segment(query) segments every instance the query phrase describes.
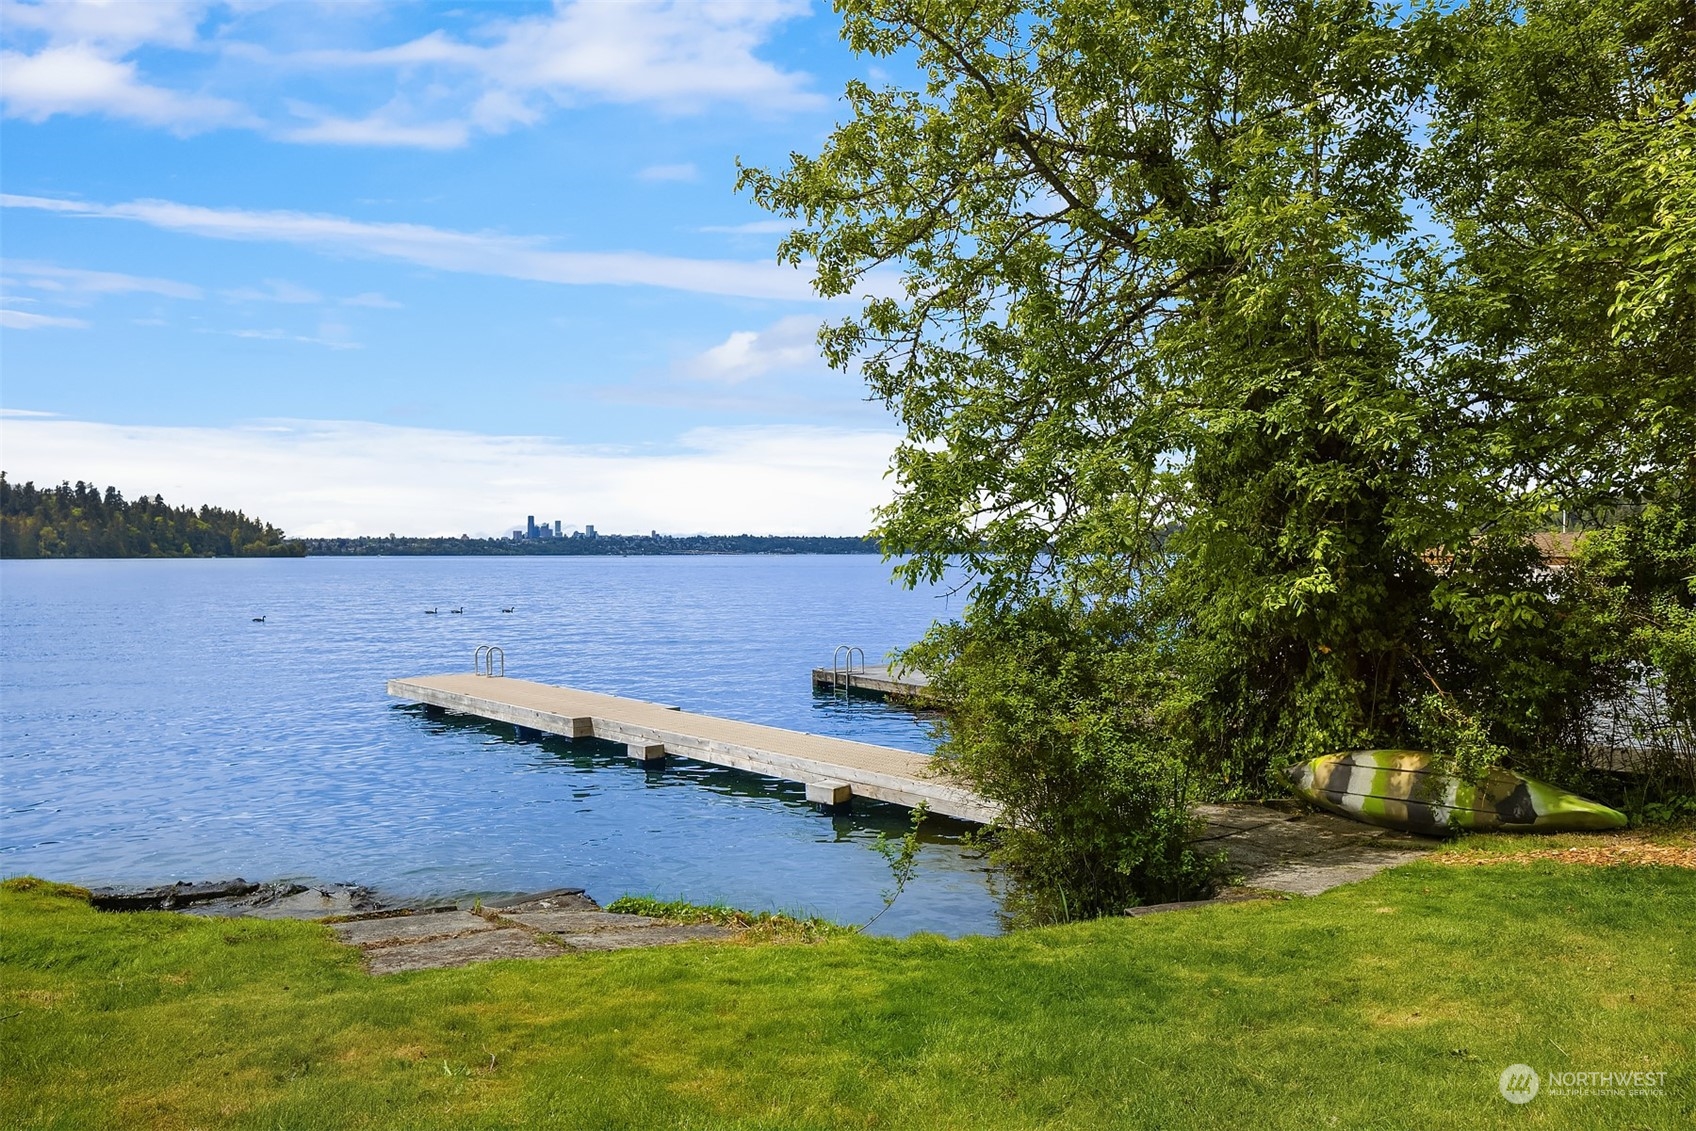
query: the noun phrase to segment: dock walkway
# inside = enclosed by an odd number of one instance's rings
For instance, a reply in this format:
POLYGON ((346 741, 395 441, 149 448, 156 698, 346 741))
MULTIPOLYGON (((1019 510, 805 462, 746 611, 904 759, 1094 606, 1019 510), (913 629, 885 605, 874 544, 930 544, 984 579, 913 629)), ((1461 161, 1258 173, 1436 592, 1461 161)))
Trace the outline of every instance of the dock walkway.
POLYGON ((979 823, 993 821, 997 810, 988 801, 937 776, 930 757, 891 748, 682 711, 656 703, 509 678, 462 673, 389 680, 389 696, 571 738, 592 737, 625 745, 632 759, 651 760, 671 754, 805 784, 809 800, 839 804, 856 795, 911 807, 925 801, 932 813, 979 823))
MULTIPOLYGON (((806 785, 808 800, 837 805, 859 795, 911 807, 924 800, 932 813, 983 824, 997 816, 994 804, 938 776, 930 757, 900 750, 683 711, 656 703, 509 678, 463 673, 388 681, 389 696, 570 738, 591 737, 624 744, 632 758, 650 762, 669 753, 806 785)), ((1312 895, 1417 857, 1434 843, 1322 813, 1306 814, 1249 804, 1201 805, 1196 812, 1202 826, 1194 839, 1204 854, 1223 850, 1246 887, 1312 895)))
POLYGON ((910 703, 925 703, 929 694, 929 681, 922 673, 883 665, 869 665, 860 664, 849 669, 822 667, 812 669, 812 682, 815 689, 844 691, 876 698, 892 699, 910 703))

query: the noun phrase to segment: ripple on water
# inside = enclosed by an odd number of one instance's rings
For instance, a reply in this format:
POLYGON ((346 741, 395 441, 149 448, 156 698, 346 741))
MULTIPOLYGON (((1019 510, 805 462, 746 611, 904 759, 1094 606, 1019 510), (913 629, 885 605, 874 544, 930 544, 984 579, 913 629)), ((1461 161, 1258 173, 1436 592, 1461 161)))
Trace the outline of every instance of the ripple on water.
MULTIPOLYGON (((690 710, 928 752, 925 720, 874 702, 812 694, 807 673, 842 642, 859 644, 874 661, 952 611, 943 596, 894 588, 875 556, 706 558, 440 558, 0 563, 0 781, 4 794, 0 870, 88 883, 142 884, 230 875, 362 882, 404 898, 457 898, 579 884, 603 901, 629 891, 862 920, 878 909, 890 875, 872 840, 905 829, 904 810, 868 803, 849 816, 821 814, 805 803, 802 787, 674 758, 659 772, 631 765, 618 747, 592 741, 520 741, 508 726, 435 718, 384 697, 387 678, 466 668, 477 643, 501 643, 512 675, 670 703, 690 710), (423 608, 465 606, 463 616, 422 616, 423 608)), ((980 861, 962 848, 963 825, 935 820, 916 880, 879 930, 994 931, 995 902, 980 861)))

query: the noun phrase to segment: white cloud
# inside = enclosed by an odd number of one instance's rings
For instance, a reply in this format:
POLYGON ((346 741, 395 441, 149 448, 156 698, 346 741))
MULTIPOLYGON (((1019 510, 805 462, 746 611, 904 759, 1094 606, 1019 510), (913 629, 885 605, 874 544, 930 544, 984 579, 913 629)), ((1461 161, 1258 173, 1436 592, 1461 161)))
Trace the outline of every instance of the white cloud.
MULTIPOLYGON (((669 113, 694 113, 725 102, 762 113, 826 105, 805 74, 783 69, 756 54, 779 25, 808 11, 805 0, 625 0, 619 3, 561 0, 546 14, 482 19, 461 39, 439 29, 408 42, 366 49, 285 50, 242 35, 253 26, 242 19, 256 5, 127 0, 30 3, 0 0, 0 24, 7 41, 0 86, 5 114, 37 122, 58 114, 103 114, 186 133, 222 126, 247 126, 299 143, 443 149, 461 147, 479 134, 498 134, 540 121, 551 108, 594 101, 649 105, 669 113), (285 81, 302 73, 317 77, 312 104, 296 99, 287 104, 304 123, 265 122, 230 98, 148 80, 133 57, 145 47, 242 64, 210 71, 207 81, 285 81), (342 94, 334 79, 348 72, 392 72, 393 84, 381 108, 364 111, 322 104, 342 94)), ((366 22, 359 8, 343 3, 335 14, 366 22)))
POLYGON ((784 219, 770 219, 750 222, 738 225, 715 225, 703 226, 697 230, 705 233, 745 235, 787 234, 797 226, 797 222, 784 219))
POLYGON ((501 436, 346 421, 262 421, 228 428, 128 426, 8 414, 2 426, 8 471, 20 479, 55 482, 71 472, 133 492, 162 493, 173 502, 218 504, 256 514, 297 535, 496 533, 527 513, 544 512, 609 532, 637 531, 859 534, 869 527, 872 510, 891 496, 882 475, 898 437, 894 432, 778 427, 696 430, 665 444, 662 451, 585 448, 541 437, 501 436))
POLYGON ((345 327, 333 327, 328 334, 321 329, 319 336, 298 335, 278 328, 260 329, 242 329, 200 332, 219 334, 248 340, 290 342, 316 345, 336 350, 362 349, 364 345, 345 339, 345 327))
POLYGON ((322 296, 317 292, 282 279, 266 279, 264 288, 245 287, 221 292, 226 299, 238 302, 272 302, 286 304, 315 304, 323 301, 322 296))
POLYGON ((25 3, 18 0, 0 0, 0 20, 15 32, 19 29, 44 36, 49 43, 83 42, 99 44, 111 50, 127 51, 144 44, 178 47, 191 47, 197 39, 197 29, 211 5, 195 0, 53 0, 49 3, 25 3))
POLYGON ((277 242, 309 246, 325 251, 399 260, 435 269, 571 285, 645 285, 698 293, 792 300, 813 298, 807 274, 776 262, 688 259, 628 251, 600 252, 564 252, 545 249, 539 239, 483 232, 468 233, 411 224, 362 222, 339 216, 285 211, 220 210, 154 199, 109 205, 60 199, 0 194, 0 206, 39 209, 67 215, 129 220, 172 231, 220 239, 277 242))
POLYGON ((640 170, 636 175, 639 180, 650 182, 692 182, 698 179, 699 171, 693 163, 651 165, 640 170))
POLYGON ((312 70, 387 69, 439 85, 456 74, 472 81, 477 95, 461 120, 495 131, 536 117, 535 98, 562 104, 585 99, 656 105, 671 112, 691 112, 725 101, 769 113, 774 107, 819 107, 827 102, 808 88, 808 75, 782 70, 754 54, 779 24, 808 12, 804 0, 721 0, 712 4, 681 0, 626 0, 620 3, 578 2, 558 2, 550 14, 490 21, 478 30, 475 43, 454 38, 439 29, 407 43, 366 50, 334 49, 272 55, 249 45, 243 53, 278 66, 312 70))
POLYGON ((284 141, 393 148, 452 149, 465 145, 472 135, 471 123, 458 120, 428 121, 408 121, 414 117, 404 100, 396 99, 378 110, 361 118, 339 117, 304 103, 291 100, 289 109, 299 117, 309 119, 309 124, 279 128, 276 135, 284 141))
POLYGON ((403 304, 388 298, 379 292, 366 292, 342 299, 342 305, 346 306, 379 309, 403 309, 403 304))
POLYGON ((34 55, 0 51, 0 97, 6 115, 38 123, 59 113, 76 114, 100 113, 188 133, 218 126, 249 123, 250 117, 237 104, 221 98, 179 93, 140 81, 135 63, 108 58, 88 45, 74 44, 48 48, 34 55))
POLYGON ((725 340, 680 365, 682 375, 731 384, 739 383, 775 371, 817 371, 825 368, 817 342, 820 321, 814 317, 799 315, 784 318, 761 331, 735 331, 725 340))
POLYGON ((753 54, 777 24, 807 11, 805 3, 780 3, 769 0, 726 0, 716 3, 649 1, 612 4, 583 2, 559 5, 551 16, 515 21, 501 29, 501 41, 471 57, 483 72, 505 83, 555 91, 581 91, 614 101, 651 102, 677 110, 697 109, 707 101, 730 101, 763 110, 780 101, 818 105, 823 101, 805 90, 805 76, 779 70, 753 54))
POLYGON ((181 299, 199 299, 202 293, 199 287, 167 279, 136 276, 120 273, 69 268, 37 261, 7 260, 4 268, 21 284, 36 289, 57 292, 71 292, 87 294, 149 293, 181 299))
POLYGON ((89 322, 79 318, 42 315, 10 309, 0 309, 0 327, 17 330, 28 330, 48 328, 70 328, 77 329, 88 328, 89 322))

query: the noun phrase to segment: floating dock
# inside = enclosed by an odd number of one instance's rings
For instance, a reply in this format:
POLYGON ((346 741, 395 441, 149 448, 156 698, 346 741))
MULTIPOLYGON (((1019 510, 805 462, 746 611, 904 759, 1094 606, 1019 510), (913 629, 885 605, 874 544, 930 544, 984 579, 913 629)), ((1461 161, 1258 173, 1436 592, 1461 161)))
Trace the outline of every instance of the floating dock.
POLYGON ((672 754, 806 785, 808 800, 837 806, 859 795, 912 808, 925 801, 931 813, 979 823, 991 822, 997 811, 988 801, 938 775, 930 757, 902 750, 682 711, 662 704, 503 677, 464 673, 389 680, 387 690, 391 697, 570 738, 592 737, 625 745, 630 758, 646 762, 672 754))
POLYGON ((929 681, 922 673, 881 665, 859 665, 851 669, 821 667, 812 669, 812 683, 815 689, 841 691, 872 697, 923 703, 929 693, 929 681))

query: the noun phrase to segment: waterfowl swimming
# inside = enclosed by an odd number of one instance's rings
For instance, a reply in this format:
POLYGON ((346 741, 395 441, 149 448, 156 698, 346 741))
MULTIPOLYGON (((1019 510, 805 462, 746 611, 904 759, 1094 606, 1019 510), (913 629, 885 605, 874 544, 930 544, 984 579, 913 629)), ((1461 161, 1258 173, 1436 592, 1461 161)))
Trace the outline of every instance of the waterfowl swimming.
POLYGON ((501 610, 502 613, 509 614, 515 612, 515 607, 503 607, 501 610))
POLYGON ((440 609, 433 607, 423 611, 427 615, 438 615, 440 609))
POLYGON ((262 616, 252 618, 253 623, 264 623, 266 618, 263 614, 262 616))
POLYGON ((449 610, 451 614, 464 614, 464 607, 460 607, 458 608, 454 608, 449 610))

